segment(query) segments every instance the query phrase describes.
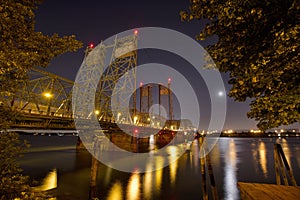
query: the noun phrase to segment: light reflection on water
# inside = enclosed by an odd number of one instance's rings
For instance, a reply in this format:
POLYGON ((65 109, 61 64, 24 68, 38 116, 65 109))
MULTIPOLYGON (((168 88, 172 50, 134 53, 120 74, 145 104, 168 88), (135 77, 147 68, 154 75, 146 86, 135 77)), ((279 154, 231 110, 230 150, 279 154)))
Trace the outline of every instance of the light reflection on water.
POLYGON ((160 193, 161 184, 162 182, 163 170, 162 166, 163 166, 164 159, 160 157, 157 157, 156 161, 155 159, 156 168, 159 169, 154 172, 155 174, 155 187, 154 187, 156 195, 158 195, 159 197, 160 193))
POLYGON ((175 187, 174 186, 176 179, 176 177, 178 165, 178 160, 177 158, 180 152, 179 151, 177 146, 168 146, 167 149, 166 149, 169 155, 168 159, 169 163, 172 163, 169 165, 170 175, 170 183, 171 187, 175 187))
POLYGON ((288 142, 287 141, 285 138, 281 138, 283 139, 278 139, 277 142, 280 143, 281 143, 283 151, 285 152, 285 155, 289 165, 291 165, 291 154, 288 142))
MULTIPOLYGON (((154 167, 161 170, 139 174, 135 172, 131 174, 115 170, 107 167, 101 164, 98 176, 98 182, 99 199, 164 199, 202 199, 200 165, 199 159, 198 144, 194 143, 191 148, 191 152, 186 152, 180 159, 174 160, 177 150, 175 146, 168 148, 169 161, 173 161, 171 165, 162 169, 163 163, 165 158, 154 155, 148 158, 147 168, 151 169, 154 167)), ((277 139, 263 138, 258 139, 250 138, 221 138, 210 154, 218 191, 220 199, 239 199, 239 192, 236 186, 237 182, 241 181, 246 182, 252 182, 275 183, 275 177, 273 155, 273 146, 277 139)), ((51 137, 51 142, 49 137, 40 138, 32 140, 39 145, 32 144, 33 148, 21 159, 20 164, 25 170, 25 174, 31 175, 35 179, 42 180, 50 170, 57 167, 58 175, 58 180, 57 182, 59 199, 87 199, 89 190, 90 156, 87 152, 75 152, 76 137, 73 139, 67 138, 66 143, 67 149, 63 147, 61 140, 65 137, 51 137), (50 141, 51 145, 46 146, 50 141), (45 151, 40 150, 45 147, 45 151), (60 144, 56 145, 57 140, 60 144), (73 149, 71 148, 74 142, 73 149)), ((299 185, 300 181, 300 153, 299 143, 300 139, 292 138, 276 141, 282 143, 283 149, 289 162, 293 168, 294 175, 299 185)), ((31 138, 26 138, 30 143, 31 138)))
MULTIPOLYGON (((254 162, 253 164, 255 171, 255 173, 259 173, 261 172, 266 179, 268 176, 268 162, 267 153, 269 153, 267 147, 266 149, 266 144, 263 140, 259 139, 259 140, 252 141, 251 146, 252 158, 254 162)), ((270 154, 272 154, 274 150, 270 150, 270 154)))
POLYGON ((225 169, 224 167, 225 178, 224 183, 225 181, 225 189, 224 187, 225 193, 225 199, 238 199, 239 191, 238 193, 237 184, 237 162, 236 147, 235 142, 232 138, 229 142, 229 147, 227 153, 226 151, 225 160, 225 169))
POLYGON ((41 185, 33 188, 34 190, 39 191, 45 191, 53 189, 57 187, 57 171, 58 170, 54 169, 53 170, 49 172, 45 178, 43 180, 41 185))
POLYGON ((108 194, 107 200, 123 200, 123 193, 122 184, 118 181, 114 183, 110 190, 108 194))
POLYGON ((130 178, 127 186, 127 196, 126 194, 127 199, 134 200, 139 200, 140 198, 140 175, 137 170, 135 173, 134 171, 130 178))
POLYGON ((260 141, 259 148, 258 147, 259 155, 259 162, 261 166, 261 168, 265 177, 269 176, 268 175, 267 166, 267 162, 266 153, 267 155, 265 144, 263 141, 260 141))
MULTIPOLYGON (((143 187, 144 199, 146 200, 151 199, 152 194, 153 182, 153 173, 151 172, 146 172, 144 176, 143 187)), ((148 165, 151 165, 151 163, 148 163, 147 166, 147 170, 145 171, 150 171, 152 167, 148 165)))

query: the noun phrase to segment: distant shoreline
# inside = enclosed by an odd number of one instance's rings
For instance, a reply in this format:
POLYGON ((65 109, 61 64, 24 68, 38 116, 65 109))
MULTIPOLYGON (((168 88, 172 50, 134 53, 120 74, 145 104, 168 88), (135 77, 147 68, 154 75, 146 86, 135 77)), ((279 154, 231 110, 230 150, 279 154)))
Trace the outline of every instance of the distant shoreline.
POLYGON ((300 139, 300 133, 294 132, 275 133, 274 132, 258 133, 242 132, 238 132, 240 133, 221 133, 220 137, 255 137, 253 138, 257 137, 262 138, 262 137, 266 138, 271 137, 275 137, 279 138, 286 137, 299 137, 300 139))

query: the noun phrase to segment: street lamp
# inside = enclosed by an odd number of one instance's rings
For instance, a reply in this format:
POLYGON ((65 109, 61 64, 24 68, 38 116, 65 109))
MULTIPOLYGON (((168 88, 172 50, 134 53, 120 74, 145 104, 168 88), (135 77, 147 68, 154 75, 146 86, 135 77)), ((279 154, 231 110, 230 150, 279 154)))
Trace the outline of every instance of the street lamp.
POLYGON ((49 92, 45 92, 44 95, 46 98, 51 98, 53 95, 49 92))
POLYGON ((51 107, 51 99, 53 95, 49 92, 46 92, 43 94, 44 96, 45 97, 48 99, 47 111, 46 114, 49 115, 51 107))

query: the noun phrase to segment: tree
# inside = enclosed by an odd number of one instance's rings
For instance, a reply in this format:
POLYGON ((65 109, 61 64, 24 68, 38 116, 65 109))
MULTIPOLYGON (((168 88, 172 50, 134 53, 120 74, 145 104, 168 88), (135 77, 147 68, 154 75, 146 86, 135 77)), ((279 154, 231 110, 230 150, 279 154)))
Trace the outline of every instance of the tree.
POLYGON ((28 187, 25 183, 27 182, 27 177, 20 174, 21 170, 17 163, 17 159, 23 151, 25 144, 20 142, 20 141, 15 133, 5 133, 0 133, 0 152, 1 150, 0 158, 1 162, 0 163, 1 174, 0 191, 0 199, 12 199, 20 195, 20 191, 24 191, 28 189, 28 187))
POLYGON ((17 134, 13 133, 8 133, 5 129, 9 127, 9 123, 13 121, 14 117, 14 113, 6 101, 8 97, 12 96, 17 90, 19 85, 25 82, 27 78, 26 72, 31 68, 37 66, 47 67, 51 59, 63 53, 75 51, 82 46, 82 43, 76 40, 74 35, 61 37, 56 34, 50 36, 44 35, 40 32, 36 32, 34 28, 35 24, 35 16, 34 12, 42 0, 0 0, 0 156, 0 172, 1 176, 0 185, 0 199, 13 199, 16 197, 24 199, 33 199, 44 197, 34 193, 30 193, 28 183, 28 177, 21 175, 21 168, 17 165, 16 158, 22 153, 26 143, 20 141, 17 134))
POLYGON ((30 67, 41 66, 45 67, 49 64, 50 60, 57 56, 66 52, 72 52, 83 46, 82 43, 76 40, 74 35, 70 36, 59 37, 57 34, 50 36, 44 35, 40 32, 36 32, 34 29, 35 21, 35 16, 34 12, 42 1, 40 0, 18 0, 14 1, 0 0, 0 77, 0 91, 12 92, 16 89, 16 85, 18 84, 26 78, 26 72, 30 67), (7 82, 8 79, 11 82, 7 82))
POLYGON ((188 12, 183 10, 180 14, 183 21, 190 21, 196 19, 204 19, 208 22, 203 30, 195 37, 199 40, 208 39, 210 36, 217 35, 218 42, 207 47, 207 50, 215 62, 218 68, 222 72, 229 72, 230 76, 229 82, 232 86, 229 95, 238 101, 244 101, 248 98, 251 98, 250 110, 247 114, 249 118, 255 118, 258 122, 257 127, 264 130, 282 125, 287 125, 300 121, 300 53, 299 49, 300 43, 300 0, 224 0, 220 1, 212 0, 191 0, 188 12))

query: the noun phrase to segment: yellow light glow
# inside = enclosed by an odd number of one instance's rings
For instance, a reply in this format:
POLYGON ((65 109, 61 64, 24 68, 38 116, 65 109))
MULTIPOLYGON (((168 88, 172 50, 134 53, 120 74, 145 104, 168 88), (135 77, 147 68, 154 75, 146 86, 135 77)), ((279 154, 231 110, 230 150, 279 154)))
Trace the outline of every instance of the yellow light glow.
POLYGON ((44 93, 44 96, 47 98, 51 98, 52 96, 52 94, 48 92, 44 93))
POLYGON ((267 163, 266 148, 264 142, 261 142, 259 146, 259 151, 260 163, 264 176, 267 177, 267 172, 268 174, 267 167, 267 163))
POLYGON ((144 196, 145 199, 151 199, 152 194, 153 180, 153 172, 151 172, 152 168, 152 163, 147 163, 146 170, 147 171, 144 176, 143 188, 144 196))
POLYGON ((42 185, 32 188, 36 191, 45 191, 53 189, 57 187, 57 170, 55 169, 48 173, 48 174, 44 179, 42 185))
POLYGON ((249 132, 254 133, 261 133, 263 131, 259 130, 252 130, 249 132))
POLYGON ((95 114, 98 115, 99 115, 100 111, 99 110, 95 110, 95 114))
POLYGON ((169 165, 170 173, 171 186, 174 187, 176 180, 177 171, 178 165, 177 156, 179 152, 178 153, 178 148, 175 146, 168 146, 166 150, 167 150, 168 154, 170 155, 169 157, 169 161, 171 164, 169 165))
POLYGON ((162 179, 163 173, 164 159, 161 157, 157 157, 155 161, 156 168, 155 175, 155 191, 157 194, 158 195, 160 194, 162 179))
POLYGON ((136 172, 137 173, 133 173, 129 180, 129 182, 127 186, 127 199, 136 200, 140 199, 140 186, 141 188, 140 181, 140 177, 138 173, 136 172))
POLYGON ((138 117, 136 116, 134 116, 133 120, 134 118, 134 124, 137 124, 138 117))
POLYGON ((120 182, 116 182, 112 187, 109 192, 107 200, 122 200, 123 198, 123 193, 122 186, 120 182))

